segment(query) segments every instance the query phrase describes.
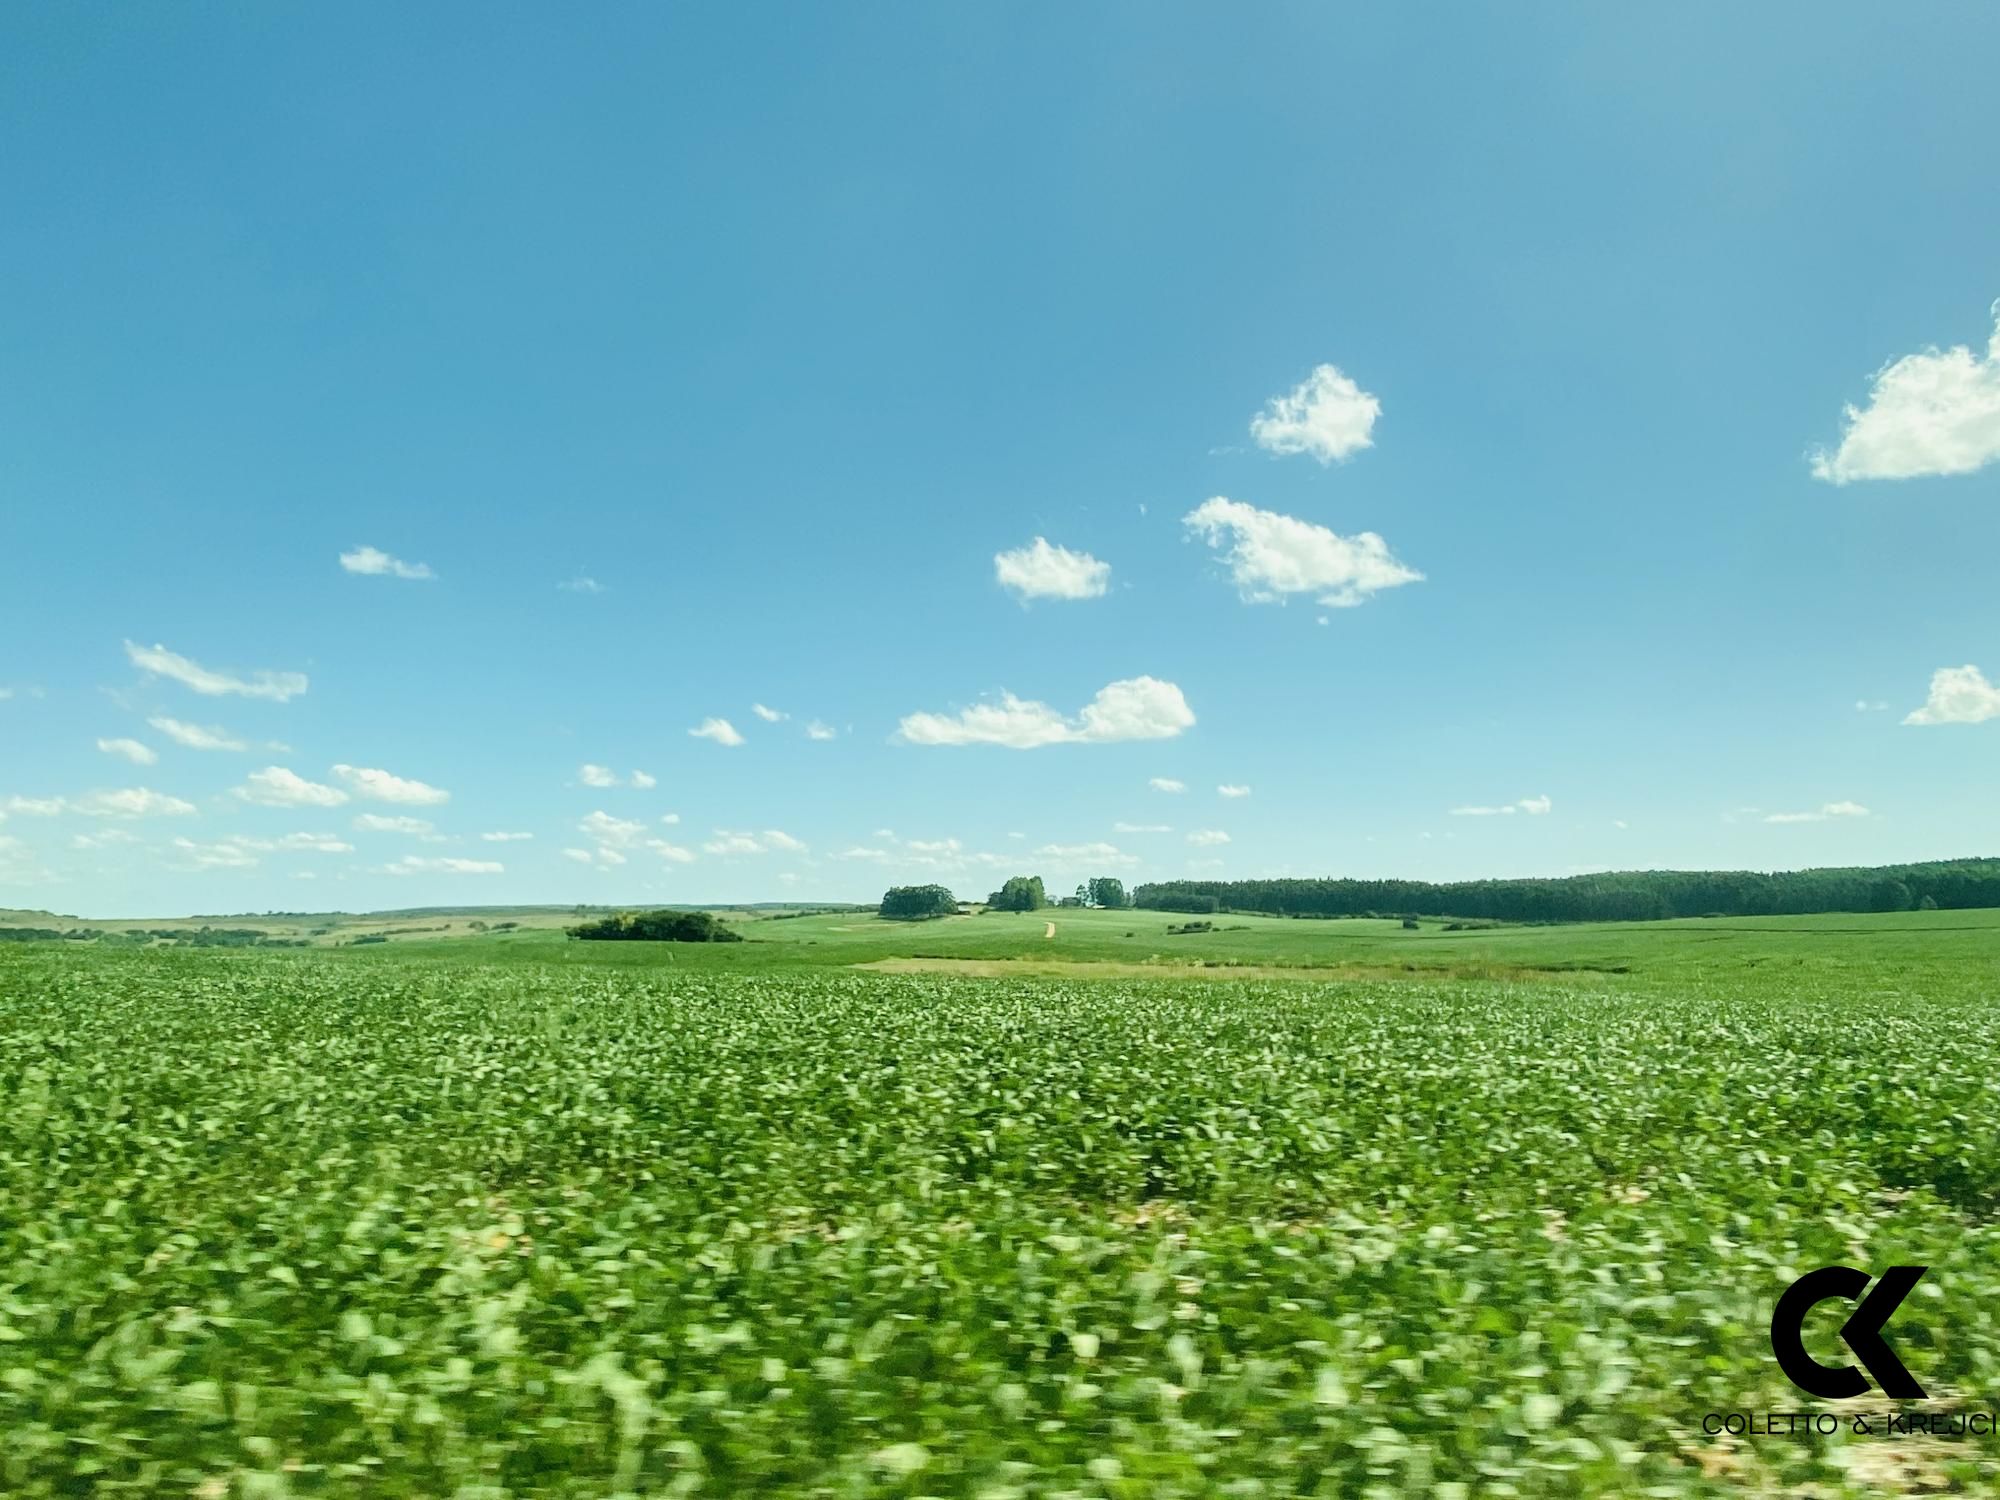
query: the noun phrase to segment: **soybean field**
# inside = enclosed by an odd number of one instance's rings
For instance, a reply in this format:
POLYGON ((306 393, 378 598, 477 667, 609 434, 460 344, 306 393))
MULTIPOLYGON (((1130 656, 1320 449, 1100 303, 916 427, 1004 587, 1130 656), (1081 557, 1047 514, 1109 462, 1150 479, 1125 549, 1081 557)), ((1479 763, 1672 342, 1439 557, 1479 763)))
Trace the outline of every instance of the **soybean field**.
MULTIPOLYGON (((1664 963, 1659 964, 1421 970, 1342 977, 983 971, 976 975, 765 963, 567 962, 560 950, 130 951, 15 943, 0 957, 0 1491, 10 1496, 838 1497, 1481 1496, 1992 1493, 2000 1450, 1990 1439, 1711 1435, 1706 1415, 1808 1408, 1770 1357, 1770 1306, 1793 1277, 1823 1263, 1930 1268, 1895 1320, 1896 1347, 1937 1405, 1987 1408, 2000 1390, 2000 1073, 1990 941, 1963 940, 1932 962, 1850 943, 1822 962, 1664 963)), ((1807 1337, 1833 1363, 1834 1308, 1807 1337)))

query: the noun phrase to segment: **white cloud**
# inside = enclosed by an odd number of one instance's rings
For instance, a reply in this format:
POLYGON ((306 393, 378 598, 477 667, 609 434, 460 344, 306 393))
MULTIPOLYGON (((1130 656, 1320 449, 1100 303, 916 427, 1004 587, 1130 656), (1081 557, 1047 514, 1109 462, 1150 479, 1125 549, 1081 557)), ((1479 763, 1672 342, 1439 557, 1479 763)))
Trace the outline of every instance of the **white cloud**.
POLYGON ((418 580, 431 580, 436 576, 427 564, 405 562, 373 547, 364 545, 340 554, 339 561, 342 568, 351 573, 374 576, 392 576, 403 579, 418 580))
POLYGON ((1855 709, 1859 712, 1878 712, 1885 711, 1890 707, 1886 701, 1861 699, 1855 702, 1855 709))
POLYGON ((1186 791, 1185 783, 1177 779, 1162 777, 1155 777, 1150 779, 1148 785, 1153 790, 1165 793, 1176 794, 1182 793, 1186 791))
POLYGON ((622 778, 614 771, 607 767, 594 764, 585 764, 579 770, 578 779, 585 786, 598 789, 607 789, 627 786, 642 790, 651 789, 657 786, 657 779, 649 773, 634 769, 627 778, 622 778))
POLYGON ((889 851, 870 847, 853 847, 834 854, 833 858, 843 860, 858 860, 881 861, 891 857, 889 851))
POLYGON ((997 744, 1021 750, 1059 743, 1098 743, 1175 737, 1196 721, 1179 688, 1172 683, 1146 676, 1110 683, 1072 720, 1044 703, 1022 700, 1004 691, 1000 702, 979 704, 950 716, 919 711, 902 719, 897 734, 908 743, 927 745, 997 744))
POLYGON ((195 869, 234 868, 239 869, 256 867, 259 862, 257 855, 239 844, 227 842, 211 844, 201 844, 183 837, 173 839, 173 845, 187 856, 189 863, 186 867, 195 869))
POLYGON ((149 718, 148 724, 183 747, 208 751, 227 751, 238 752, 248 749, 247 745, 226 731, 217 727, 196 725, 162 715, 149 718))
POLYGON ((1106 842, 1089 842, 1080 844, 1050 844, 1039 847, 1034 852, 1034 856, 1066 864, 1129 865, 1138 863, 1137 858, 1106 842))
POLYGON ((1552 800, 1545 795, 1523 798, 1514 803, 1497 806, 1463 806, 1450 809, 1451 816, 1469 816, 1478 817, 1508 815, 1524 812, 1531 816, 1547 815, 1552 809, 1552 800))
POLYGON ((1960 667, 1938 669, 1933 675, 1926 704, 1906 716, 1902 722, 1911 725, 1972 724, 2000 717, 2000 689, 1988 681, 1977 666, 1969 664, 1960 667))
POLYGON ((1252 418, 1249 429, 1258 446, 1279 455, 1308 453, 1325 465, 1372 446, 1372 429, 1381 409, 1381 402, 1331 364, 1321 364, 1290 394, 1271 398, 1263 411, 1252 418))
POLYGON ((781 830, 766 830, 759 834, 754 832, 716 829, 714 838, 704 843, 703 851, 716 855, 758 855, 773 852, 802 852, 809 846, 781 830))
POLYGON ((664 825, 677 825, 681 820, 681 816, 676 812, 671 812, 662 815, 658 821, 664 825))
POLYGON ((338 806, 348 801, 348 794, 337 788, 308 781, 287 768, 272 766, 248 776, 244 785, 235 789, 235 795, 245 801, 271 806, 338 806))
POLYGON ((1869 809, 1853 801, 1840 801, 1823 804, 1817 811, 1767 814, 1762 820, 1768 824, 1790 824, 1826 821, 1834 818, 1866 817, 1871 815, 1869 809))
POLYGON ((1836 451, 1815 450, 1810 456, 1814 477, 1839 485, 1853 481, 1971 473, 2000 458, 2000 302, 1990 310, 1997 322, 1983 358, 1964 344, 1941 351, 1934 346, 1891 362, 1876 372, 1866 408, 1844 407, 1846 427, 1836 451))
POLYGON ((1217 495, 1183 517, 1183 525, 1218 549, 1226 544, 1232 579, 1245 603, 1279 603, 1291 594, 1310 593, 1323 605, 1346 608, 1363 603, 1373 593, 1423 579, 1423 575, 1396 560, 1381 536, 1367 531, 1348 538, 1313 523, 1217 495))
POLYGON ((427 820, 410 816, 363 813, 354 817, 352 826, 361 831, 395 833, 420 836, 434 833, 434 824, 427 820))
POLYGON ((397 875, 428 873, 483 875, 504 873, 505 866, 499 862, 450 857, 425 857, 405 854, 401 859, 380 868, 382 873, 397 875))
POLYGON ((139 787, 92 792, 68 805, 71 810, 93 817, 135 818, 154 816, 176 816, 193 814, 196 810, 193 804, 177 797, 139 787))
POLYGON ((1100 597, 1107 591, 1111 566, 1093 556, 1051 544, 1039 535, 1027 546, 994 555, 996 580, 1023 599, 1042 598, 1077 600, 1100 597))
POLYGON ((170 678, 205 696, 234 695, 283 702, 307 692, 308 678, 302 673, 259 670, 246 677, 206 668, 157 644, 144 648, 127 639, 124 648, 133 665, 150 674, 170 678))
POLYGON ((131 844, 137 841, 134 835, 123 829, 112 827, 94 833, 73 835, 70 846, 78 850, 91 850, 131 844))
POLYGON ((157 753, 147 745, 130 738, 99 738, 96 743, 98 749, 102 752, 119 756, 134 764, 149 765, 156 763, 158 759, 157 753))
POLYGON ((348 785, 356 795, 367 799, 409 805, 436 805, 449 801, 450 793, 422 782, 403 778, 380 769, 360 768, 337 763, 333 768, 334 775, 348 785))
POLYGON ((687 731, 690 736, 709 739, 721 745, 733 747, 744 744, 744 738, 727 719, 708 717, 697 727, 687 731))
POLYGON ((16 795, 9 798, 4 807, 5 814, 36 816, 57 816, 65 811, 68 805, 63 798, 27 798, 16 795))
POLYGON ((536 835, 529 832, 495 831, 482 833, 479 837, 488 842, 508 842, 532 840, 536 835))
POLYGON ((761 703, 754 703, 751 708, 757 717, 767 722, 779 722, 789 718, 788 714, 771 708, 761 703))
POLYGON ((333 854, 352 853, 354 846, 332 835, 298 832, 272 840, 239 835, 234 835, 222 840, 223 844, 243 849, 263 852, 282 851, 306 851, 333 854))
POLYGON ((606 587, 592 577, 579 574, 557 584, 558 590, 590 595, 595 595, 606 592, 606 587))
POLYGON ((816 741, 828 741, 837 737, 837 731, 831 727, 817 720, 813 720, 807 725, 806 732, 809 739, 816 741))
POLYGON ((589 814, 578 823, 577 828, 599 845, 623 847, 635 844, 646 831, 644 823, 617 818, 600 810, 589 814))
POLYGON ((1122 834, 1166 834, 1174 831, 1170 825, 1154 824, 1140 824, 1120 821, 1113 824, 1113 831, 1122 834))
POLYGON ((1250 796, 1252 790, 1248 785, 1222 784, 1217 787, 1218 794, 1227 799, 1238 799, 1250 796))
POLYGON ((659 854, 663 859, 676 863, 692 863, 698 858, 694 851, 658 838, 650 838, 645 841, 645 847, 659 854))
POLYGON ((939 840, 909 840, 904 847, 917 854, 938 855, 961 853, 963 848, 961 841, 956 838, 947 838, 939 840))
POLYGON ((1226 831, 1209 829, 1211 830, 1198 830, 1187 835, 1187 842, 1198 847, 1210 847, 1230 843, 1230 837, 1226 831))
POLYGON ((592 851, 580 848, 566 848, 562 850, 563 856, 573 861, 585 864, 592 863, 594 857, 592 851))

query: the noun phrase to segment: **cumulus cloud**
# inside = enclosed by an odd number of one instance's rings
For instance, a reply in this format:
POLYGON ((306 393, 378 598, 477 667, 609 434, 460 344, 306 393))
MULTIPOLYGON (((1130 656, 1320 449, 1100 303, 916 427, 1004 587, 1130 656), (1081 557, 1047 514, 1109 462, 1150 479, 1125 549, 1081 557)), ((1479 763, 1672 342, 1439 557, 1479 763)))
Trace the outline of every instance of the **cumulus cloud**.
POLYGON ((1536 816, 1547 815, 1552 809, 1552 799, 1544 795, 1523 798, 1513 803, 1495 806, 1464 806, 1451 808, 1451 815, 1479 817, 1509 815, 1520 813, 1536 816))
POLYGON ((235 789, 235 796, 245 801, 271 806, 337 806, 349 801, 347 792, 331 786, 315 783, 300 777, 288 768, 272 766, 249 775, 243 785, 235 789))
POLYGON ((2000 689, 1988 681, 1977 666, 1969 664, 1960 667, 1939 669, 1933 674, 1927 703, 1906 716, 1902 722, 1907 725, 1975 724, 2000 716, 2000 689))
POLYGON ((600 765, 586 763, 579 768, 578 779, 584 786, 600 789, 606 789, 627 786, 643 790, 657 787, 657 778, 644 771, 634 769, 627 778, 622 778, 611 768, 600 765))
POLYGON ((1218 794, 1227 799, 1238 799, 1250 796, 1252 789, 1248 785, 1232 784, 1222 784, 1217 787, 1218 794))
POLYGON ((708 739, 725 746, 734 747, 744 744, 744 738, 727 719, 708 717, 700 725, 687 731, 690 736, 708 739))
POLYGON ((752 705, 752 712, 763 721, 773 723, 782 721, 790 717, 787 713, 773 709, 762 703, 756 703, 752 705))
POLYGON ((354 817, 352 826, 359 831, 394 833, 417 836, 428 835, 434 832, 434 824, 427 820, 410 816, 364 813, 354 817))
POLYGON ((1278 455, 1309 454, 1325 465, 1372 446, 1372 428, 1381 411, 1381 402, 1333 365, 1321 364, 1292 392, 1272 398, 1249 425, 1256 445, 1278 455))
POLYGON ((1423 575, 1396 560, 1381 537, 1371 531, 1344 538, 1325 527, 1219 496, 1211 498, 1182 518, 1184 526, 1216 548, 1224 548, 1239 595, 1248 603, 1282 603, 1290 594, 1312 594, 1322 606, 1349 607, 1361 604, 1376 592, 1421 580, 1423 575))
POLYGON ((1164 777, 1155 777, 1150 779, 1148 785, 1152 790, 1175 795, 1186 791, 1185 783, 1176 779, 1164 777))
POLYGON ((142 787, 91 792, 67 805, 72 810, 90 817, 131 818, 190 815, 197 811, 193 804, 183 799, 142 787))
POLYGON ((302 673, 260 670, 245 676, 230 672, 209 669, 158 644, 145 648, 127 639, 124 648, 133 665, 151 675, 167 677, 206 697, 232 695, 283 702, 307 692, 308 678, 302 673))
POLYGON ((451 857, 426 857, 406 854, 401 859, 381 867, 381 873, 396 875, 431 873, 473 875, 502 874, 505 868, 501 862, 451 857))
POLYGON ((806 733, 809 739, 816 741, 829 741, 837 737, 837 731, 831 727, 817 720, 813 720, 806 726, 806 733))
POLYGON ((1142 824, 1120 821, 1113 824, 1113 831, 1122 834, 1166 834, 1174 831, 1170 825, 1156 824, 1142 824))
POLYGON ((557 584, 558 590, 588 595, 595 595, 606 592, 606 587, 594 578, 586 575, 578 574, 557 584))
POLYGON ((158 754, 148 746, 131 738, 99 738, 96 743, 101 752, 118 756, 138 765, 151 765, 157 762, 158 754))
POLYGON ((339 561, 342 568, 351 573, 374 576, 390 576, 411 580, 430 580, 436 576, 427 564, 406 562, 371 546, 364 545, 340 554, 339 561))
POLYGON ((1941 351, 1934 347, 1895 360, 1876 371, 1866 407, 1845 407, 1845 430, 1835 450, 1817 449, 1809 456, 1814 477, 1831 483, 1971 473, 2000 458, 2000 302, 1991 309, 1997 323, 1983 356, 1963 344, 1941 351))
POLYGON ((1187 835, 1187 842, 1198 847, 1210 847, 1230 843, 1229 833, 1221 830, 1209 829, 1192 832, 1187 835))
POLYGON ((162 715, 149 718, 149 725, 183 747, 199 750, 240 752, 248 748, 245 743, 221 728, 192 724, 167 716, 162 715))
POLYGON ((1061 743, 1099 743, 1175 737, 1196 721, 1179 688, 1172 683, 1146 676, 1109 683, 1072 719, 1046 704, 1022 699, 1003 692, 1000 702, 975 705, 953 715, 918 712, 902 718, 897 735, 906 742, 923 745, 996 744, 1019 750, 1061 743))
POLYGON ((65 811, 68 804, 61 798, 29 798, 15 795, 9 797, 2 810, 6 814, 33 816, 56 816, 65 811))
POLYGON ((1030 545, 994 555, 996 580, 1024 600, 1038 598, 1077 600, 1100 597, 1107 591, 1111 565, 1089 555, 1051 544, 1043 537, 1037 536, 1030 545))
POLYGON ((508 842, 532 840, 535 836, 532 832, 493 831, 480 834, 481 839, 488 842, 508 842))
POLYGON ((1870 811, 1866 807, 1852 801, 1840 801, 1823 804, 1818 810, 1802 812, 1783 812, 1767 814, 1762 820, 1768 824, 1788 824, 1818 822, 1839 818, 1856 818, 1870 816, 1870 811))
POLYGON ((645 824, 636 821, 620 819, 598 809, 579 821, 578 829, 599 844, 616 847, 634 844, 646 833, 645 824))
POLYGON ((1886 701, 1861 699, 1855 702, 1855 708, 1857 712, 1880 712, 1888 710, 1889 705, 1886 701))
POLYGON ((345 783, 357 796, 371 800, 410 805, 439 805, 449 800, 450 793, 422 782, 400 777, 380 769, 360 768, 338 763, 332 768, 336 777, 345 783))
POLYGON ((836 853, 831 857, 841 860, 856 860, 881 861, 889 859, 891 855, 889 851, 877 848, 857 846, 836 853))
POLYGON ((262 839, 240 835, 231 836, 221 842, 239 848, 264 852, 281 851, 305 851, 329 854, 353 853, 353 846, 333 835, 299 832, 273 839, 262 839))

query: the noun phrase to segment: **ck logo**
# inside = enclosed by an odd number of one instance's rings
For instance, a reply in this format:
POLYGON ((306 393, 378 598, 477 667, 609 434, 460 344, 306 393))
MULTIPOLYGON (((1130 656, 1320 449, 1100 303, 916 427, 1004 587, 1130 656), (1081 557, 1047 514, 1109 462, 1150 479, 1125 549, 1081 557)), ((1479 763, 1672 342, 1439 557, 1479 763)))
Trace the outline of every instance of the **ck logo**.
POLYGON ((1927 1268, 1923 1266, 1893 1266, 1869 1289, 1869 1275, 1851 1267, 1835 1265, 1811 1271, 1794 1282, 1779 1299, 1772 1315, 1771 1340, 1774 1353, 1786 1376, 1803 1391, 1825 1399, 1846 1399, 1866 1393, 1869 1380, 1852 1364, 1830 1367, 1813 1360, 1803 1348, 1802 1330, 1806 1315, 1821 1302, 1835 1298, 1858 1303, 1839 1331, 1839 1336, 1888 1396, 1900 1400, 1921 1400, 1925 1394, 1883 1338, 1882 1329, 1927 1268))

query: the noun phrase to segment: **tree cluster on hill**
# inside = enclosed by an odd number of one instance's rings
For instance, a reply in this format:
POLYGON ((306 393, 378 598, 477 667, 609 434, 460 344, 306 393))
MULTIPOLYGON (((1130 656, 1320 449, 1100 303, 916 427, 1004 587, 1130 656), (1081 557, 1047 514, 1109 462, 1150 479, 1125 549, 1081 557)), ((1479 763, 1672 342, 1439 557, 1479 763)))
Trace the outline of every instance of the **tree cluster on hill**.
POLYGON ((618 913, 593 922, 576 925, 565 929, 570 937, 585 940, 622 940, 688 942, 741 942, 743 936, 706 911, 654 910, 640 913, 618 913))
POLYGON ((2000 860, 1987 858, 1876 867, 1823 868, 1786 872, 1716 871, 1630 871, 1540 879, 1492 879, 1442 884, 1407 880, 1287 879, 1228 881, 1183 880, 1142 884, 1132 892, 1135 907, 1178 912, 1236 911, 1307 917, 1382 915, 1481 918, 1513 922, 1637 921, 1710 916, 1726 917, 2000 907, 2000 860))
POLYGON ((1007 879, 1001 889, 990 895, 986 904, 990 910, 1005 911, 1036 911, 1048 906, 1048 900, 1041 876, 1015 876, 1007 879))
POLYGON ((886 891, 879 907, 879 914, 882 918, 913 920, 955 915, 958 909, 957 899, 947 887, 933 885, 894 887, 886 891))

